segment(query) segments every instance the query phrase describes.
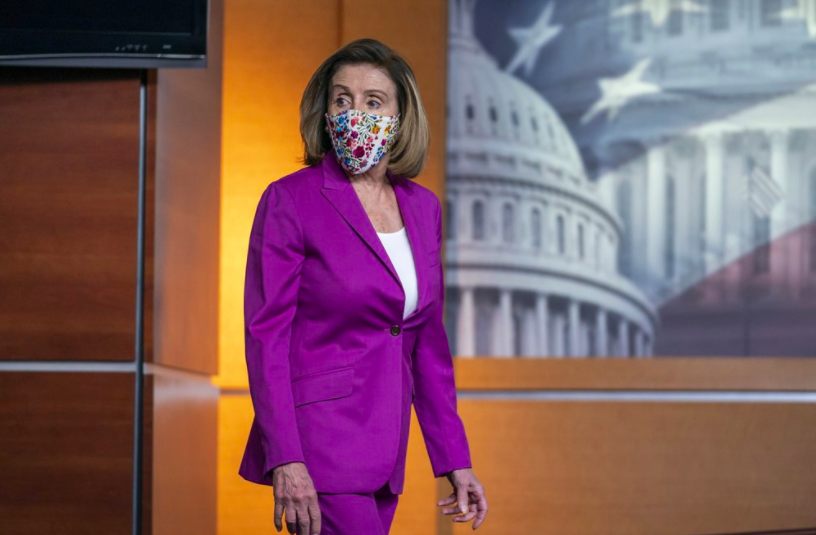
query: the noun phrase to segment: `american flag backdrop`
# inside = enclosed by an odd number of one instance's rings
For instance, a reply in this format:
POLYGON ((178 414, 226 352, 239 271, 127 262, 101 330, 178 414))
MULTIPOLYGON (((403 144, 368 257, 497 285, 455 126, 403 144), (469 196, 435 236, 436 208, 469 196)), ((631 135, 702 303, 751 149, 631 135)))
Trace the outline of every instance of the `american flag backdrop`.
POLYGON ((632 358, 678 356, 816 356, 816 0, 451 0, 448 94, 447 214, 447 329, 458 356, 557 358, 632 358))

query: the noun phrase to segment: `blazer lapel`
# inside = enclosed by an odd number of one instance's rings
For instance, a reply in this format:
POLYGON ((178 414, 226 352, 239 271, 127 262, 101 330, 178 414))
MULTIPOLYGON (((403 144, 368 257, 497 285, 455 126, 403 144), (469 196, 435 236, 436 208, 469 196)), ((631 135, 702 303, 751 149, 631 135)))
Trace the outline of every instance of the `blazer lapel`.
MULTIPOLYGON (((377 257, 398 283, 402 286, 399 276, 365 210, 348 178, 332 152, 327 152, 321 163, 323 171, 323 183, 322 194, 347 222, 359 237, 377 257)), ((426 257, 429 248, 423 240, 424 229, 420 227, 423 223, 417 216, 418 207, 414 206, 413 190, 409 180, 395 175, 388 169, 386 173, 394 188, 396 199, 404 221, 416 268, 418 292, 418 300, 417 307, 406 319, 410 318, 416 314, 424 304, 428 261, 426 257)))

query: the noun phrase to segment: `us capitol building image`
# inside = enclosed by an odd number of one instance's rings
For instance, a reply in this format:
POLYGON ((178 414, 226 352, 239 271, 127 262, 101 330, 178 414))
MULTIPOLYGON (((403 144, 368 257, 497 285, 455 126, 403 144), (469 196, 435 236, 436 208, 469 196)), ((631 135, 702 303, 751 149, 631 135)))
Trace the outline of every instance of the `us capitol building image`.
POLYGON ((447 271, 446 324, 455 355, 466 357, 812 356, 816 333, 810 327, 816 319, 816 116, 802 111, 816 106, 816 3, 801 0, 741 2, 607 0, 592 8, 583 3, 541 1, 540 14, 518 28, 506 28, 497 17, 485 26, 491 37, 509 35, 515 43, 515 55, 503 69, 474 35, 474 0, 452 0, 450 17, 447 182, 447 271), (549 47, 546 61, 536 61, 543 46, 549 47), (546 86, 546 100, 533 84, 546 86))
POLYGON ((445 236, 446 266, 446 325, 453 354, 462 357, 650 357, 658 320, 656 312, 644 294, 617 270, 622 234, 621 221, 612 206, 613 192, 589 180, 573 139, 553 108, 538 93, 518 78, 501 70, 473 34, 473 1, 455 0, 451 3, 447 125, 448 138, 445 236))

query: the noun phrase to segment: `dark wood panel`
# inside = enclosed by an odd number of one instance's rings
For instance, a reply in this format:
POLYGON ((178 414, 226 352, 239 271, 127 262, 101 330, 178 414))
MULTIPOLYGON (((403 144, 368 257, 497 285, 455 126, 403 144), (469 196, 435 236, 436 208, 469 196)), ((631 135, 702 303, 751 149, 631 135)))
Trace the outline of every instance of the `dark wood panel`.
MULTIPOLYGON (((0 532, 4 535, 87 534, 126 535, 131 532, 133 409, 133 375, 129 373, 96 373, 0 372, 0 516, 0 532)), ((145 499, 150 503, 149 480, 145 499)), ((150 454, 148 450, 146 466, 150 466, 150 454)), ((151 420, 148 415, 146 423, 149 429, 151 420)))
MULTIPOLYGON (((0 67, 0 296, 0 360, 132 360, 135 307, 139 86, 138 72, 130 70, 0 67)), ((151 323, 153 184, 155 126, 151 129, 148 145, 147 326, 151 323)), ((152 352, 151 334, 148 328, 145 352, 152 352)))

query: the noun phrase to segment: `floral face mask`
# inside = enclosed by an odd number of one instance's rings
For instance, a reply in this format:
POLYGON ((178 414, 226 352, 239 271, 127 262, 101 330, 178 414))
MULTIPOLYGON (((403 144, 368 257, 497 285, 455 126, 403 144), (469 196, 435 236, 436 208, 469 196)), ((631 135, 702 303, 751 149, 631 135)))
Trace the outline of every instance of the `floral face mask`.
POLYGON ((333 115, 325 114, 329 132, 334 148, 336 158, 343 168, 353 174, 363 173, 378 163, 390 147, 399 127, 399 114, 392 116, 377 115, 358 110, 349 109, 333 115))

